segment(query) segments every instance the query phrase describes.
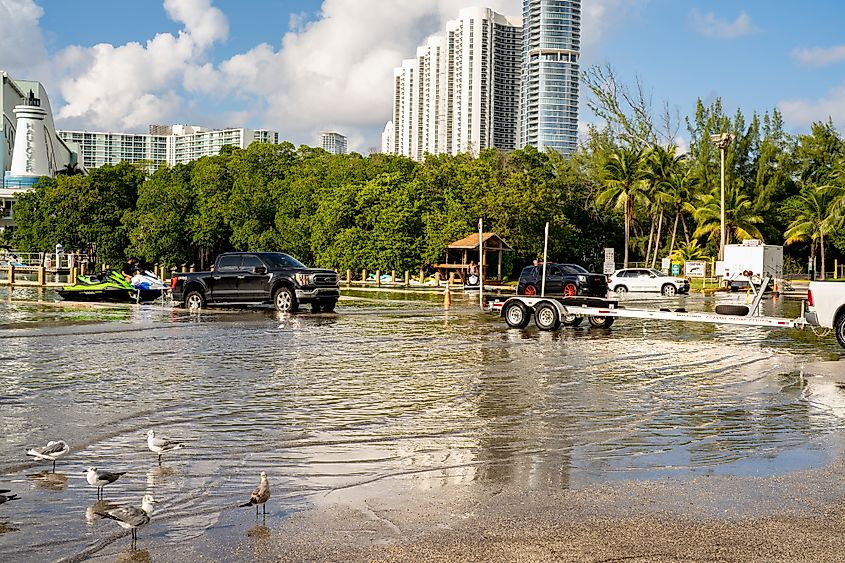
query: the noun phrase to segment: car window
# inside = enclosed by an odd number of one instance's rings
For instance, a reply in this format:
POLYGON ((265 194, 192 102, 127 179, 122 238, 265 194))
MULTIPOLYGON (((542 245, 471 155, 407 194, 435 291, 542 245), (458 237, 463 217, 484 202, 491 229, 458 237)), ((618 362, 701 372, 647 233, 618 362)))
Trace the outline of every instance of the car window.
POLYGON ((638 270, 638 276, 641 278, 648 278, 652 276, 648 270, 638 270))
POLYGON ((617 277, 624 278, 632 277, 632 272, 631 272, 627 270, 623 270, 619 272, 618 271, 617 277))
POLYGON ((567 264, 562 266, 563 270, 567 273, 584 275, 589 273, 589 271, 579 265, 575 264, 567 264))
POLYGON ((282 253, 269 253, 261 255, 271 267, 283 268, 288 267, 301 268, 305 268, 305 265, 289 255, 282 253))
POLYGON ((532 266, 528 266, 523 269, 520 275, 520 277, 530 277, 533 275, 534 271, 535 268, 532 266))
POLYGON ((552 265, 549 270, 549 275, 554 276, 562 276, 564 272, 562 271, 561 267, 552 265))
POLYGON ((221 257, 218 263, 218 270, 222 272, 227 272, 238 271, 240 267, 241 259, 241 255, 226 255, 221 257))
POLYGON ((248 270, 254 267, 264 266, 263 262, 258 256, 254 255, 244 255, 241 266, 243 270, 248 270))
POLYGON ((663 277, 666 275, 662 273, 662 272, 655 269, 650 269, 649 272, 659 277, 663 277))

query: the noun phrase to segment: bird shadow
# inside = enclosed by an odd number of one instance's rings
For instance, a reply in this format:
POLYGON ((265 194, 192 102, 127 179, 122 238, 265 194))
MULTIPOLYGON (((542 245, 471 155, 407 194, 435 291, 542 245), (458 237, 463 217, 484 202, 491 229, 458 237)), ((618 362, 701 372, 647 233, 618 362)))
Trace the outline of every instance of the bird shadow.
POLYGON ((19 531, 19 528, 13 526, 11 522, 7 521, 0 521, 0 534, 3 534, 11 532, 19 531))
POLYGON ((138 549, 133 547, 117 555, 114 560, 116 562, 133 562, 142 563, 151 562, 152 558, 150 552, 144 549, 138 549))
POLYGON ((64 473, 55 473, 48 471, 43 471, 36 473, 26 475, 27 477, 32 480, 35 489, 60 491, 66 489, 68 485, 68 476, 64 473))
POLYGON ((110 510, 114 509, 120 506, 119 504, 104 500, 99 500, 92 505, 86 508, 85 513, 85 521, 90 525, 103 518, 103 514, 110 510))

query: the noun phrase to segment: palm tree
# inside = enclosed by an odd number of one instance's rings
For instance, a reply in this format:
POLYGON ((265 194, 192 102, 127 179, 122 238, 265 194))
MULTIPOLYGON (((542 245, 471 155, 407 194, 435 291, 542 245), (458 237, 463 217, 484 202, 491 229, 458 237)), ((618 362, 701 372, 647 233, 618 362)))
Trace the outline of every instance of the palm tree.
MULTIPOLYGON (((740 192, 740 188, 734 184, 726 186, 725 197, 725 220, 726 244, 734 240, 758 239, 763 241, 763 236, 756 225, 764 221, 763 217, 754 213, 752 202, 748 196, 740 192)), ((700 206, 687 205, 698 225, 692 236, 696 238, 703 236, 714 239, 720 237, 721 211, 720 207, 721 203, 720 188, 716 187, 709 193, 697 195, 700 206)))
POLYGON ((671 186, 669 182, 672 175, 677 173, 685 155, 676 155, 676 146, 671 146, 667 148, 658 145, 651 148, 648 153, 644 174, 650 185, 648 196, 651 201, 652 212, 651 216, 652 222, 646 259, 651 255, 651 267, 655 267, 662 232, 663 220, 666 207, 673 202, 673 198, 670 192, 671 186), (656 233, 654 229, 654 216, 658 217, 656 233), (652 254, 652 232, 654 236, 654 249, 652 254))
POLYGON ((633 218, 635 201, 642 200, 642 191, 644 187, 643 177, 643 151, 626 147, 621 147, 615 150, 603 167, 604 180, 606 187, 598 196, 596 200, 597 204, 615 207, 623 211, 624 223, 624 267, 628 267, 630 239, 630 231, 633 218))
POLYGON ((692 242, 679 245, 678 249, 674 251, 671 255, 672 260, 685 263, 687 261, 709 258, 706 253, 705 249, 700 246, 697 240, 692 240, 692 242))
POLYGON ((810 263, 815 265, 816 242, 819 246, 821 257, 821 279, 825 279, 825 254, 824 239, 826 234, 834 230, 841 219, 839 212, 839 203, 844 197, 842 188, 830 185, 822 186, 808 185, 794 200, 796 216, 785 232, 785 245, 789 245, 795 242, 810 240, 810 263))
POLYGON ((684 165, 679 165, 677 171, 673 172, 666 182, 666 191, 671 198, 672 206, 675 211, 675 217, 673 226, 669 251, 670 257, 673 253, 676 240, 677 229, 679 221, 682 223, 685 236, 685 240, 686 244, 690 244, 689 234, 683 214, 683 205, 691 200, 693 191, 700 180, 694 173, 691 167, 684 165))

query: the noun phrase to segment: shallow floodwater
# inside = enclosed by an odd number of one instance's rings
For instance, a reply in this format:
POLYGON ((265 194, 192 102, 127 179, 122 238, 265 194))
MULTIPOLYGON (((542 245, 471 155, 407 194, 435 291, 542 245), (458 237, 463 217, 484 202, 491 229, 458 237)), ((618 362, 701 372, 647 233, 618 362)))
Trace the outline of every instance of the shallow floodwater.
MULTIPOLYGON (((509 330, 499 318, 479 312, 472 297, 457 296, 452 310, 444 311, 438 294, 347 292, 336 314, 280 316, 270 309, 222 310, 196 314, 155 305, 92 307, 56 303, 54 293, 0 290, 0 487, 18 493, 22 499, 0 505, 0 560, 41 560, 130 557, 175 560, 184 541, 201 553, 208 538, 242 537, 248 532, 269 533, 273 522, 312 505, 329 492, 378 482, 419 491, 500 484, 528 488, 577 488, 608 480, 678 478, 704 474, 773 475, 824 465, 841 451, 845 400, 836 386, 823 393, 814 392, 801 374, 803 364, 840 357, 835 340, 800 331, 621 319, 608 331, 582 327, 551 332, 509 330), (139 551, 128 552, 129 539, 114 522, 96 519, 96 493, 81 474, 87 466, 128 473, 105 489, 106 501, 139 505, 144 493, 160 499, 153 521, 139 532, 139 551), (257 528, 252 508, 235 508, 248 497, 262 470, 269 474, 273 494, 266 519, 257 528), (24 450, 52 439, 65 439, 73 449, 52 474, 48 464, 31 463, 24 450), (165 458, 161 467, 146 446, 145 433, 150 428, 187 446, 165 458)), ((712 310, 717 297, 633 298, 627 306, 683 306, 690 310, 712 310)), ((800 301, 765 301, 766 313, 797 318, 800 301)), ((731 295, 717 301, 744 300, 744 295, 731 295)))

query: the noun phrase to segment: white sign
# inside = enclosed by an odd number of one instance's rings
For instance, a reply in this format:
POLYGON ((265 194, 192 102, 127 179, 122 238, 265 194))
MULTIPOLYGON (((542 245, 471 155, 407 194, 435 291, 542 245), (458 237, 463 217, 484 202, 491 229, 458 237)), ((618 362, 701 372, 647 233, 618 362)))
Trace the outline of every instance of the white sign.
POLYGON ((665 271, 669 270, 671 266, 671 259, 668 257, 661 259, 661 269, 665 271))
POLYGON ((614 248, 606 248, 604 249, 605 257, 605 263, 611 262, 615 262, 615 253, 614 248))
POLYGON ((603 273, 606 274, 611 274, 615 272, 615 263, 613 262, 605 262, 603 266, 603 273))
POLYGON ((706 277, 706 261, 685 261, 685 276, 690 277, 702 278, 706 277))

